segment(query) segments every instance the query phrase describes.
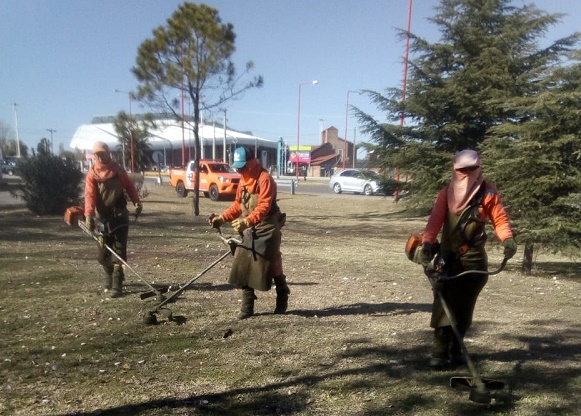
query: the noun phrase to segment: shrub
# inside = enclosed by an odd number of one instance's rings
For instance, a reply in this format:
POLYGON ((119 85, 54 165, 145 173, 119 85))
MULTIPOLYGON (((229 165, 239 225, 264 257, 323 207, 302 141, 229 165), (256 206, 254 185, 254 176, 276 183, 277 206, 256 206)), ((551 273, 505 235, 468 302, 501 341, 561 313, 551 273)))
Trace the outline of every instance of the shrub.
POLYGON ((62 159, 49 153, 40 153, 36 156, 19 162, 18 171, 23 183, 10 193, 23 199, 28 209, 38 215, 62 215, 67 207, 80 204, 81 198, 81 191, 80 184, 84 175, 74 161, 62 159))

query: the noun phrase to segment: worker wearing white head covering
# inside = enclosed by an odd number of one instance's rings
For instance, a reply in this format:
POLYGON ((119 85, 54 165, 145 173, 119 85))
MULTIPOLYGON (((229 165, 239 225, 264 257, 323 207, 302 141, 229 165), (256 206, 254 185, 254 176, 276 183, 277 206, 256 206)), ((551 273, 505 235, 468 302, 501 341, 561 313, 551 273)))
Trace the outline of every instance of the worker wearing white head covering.
POLYGON ((473 150, 466 150, 456 153, 453 166, 452 179, 447 191, 448 209, 452 212, 459 214, 464 210, 470 201, 475 196, 483 182, 482 170, 480 164, 480 158, 477 152, 473 150))
MULTIPOLYGON (((86 176, 85 189, 85 210, 86 226, 90 231, 94 230, 97 221, 103 225, 103 242, 113 250, 123 260, 127 260, 127 246, 129 222, 129 212, 127 208, 127 196, 134 203, 136 217, 141 213, 143 208, 137 189, 125 170, 112 159, 108 145, 100 140, 93 144, 93 155, 94 163, 86 176)), ((114 298, 122 297, 122 284, 124 277, 123 264, 113 257, 104 245, 98 249, 97 260, 102 266, 105 272, 103 284, 105 290, 114 298)))
MULTIPOLYGON (((488 271, 488 261, 485 249, 486 235, 485 228, 486 220, 490 219, 496 234, 504 247, 504 254, 507 259, 515 255, 517 248, 507 214, 494 185, 484 182, 480 158, 476 151, 469 149, 456 153, 453 164, 452 178, 449 184, 439 191, 422 237, 422 247, 419 260, 425 267, 432 260, 438 235, 441 229, 441 241, 438 254, 443 263, 442 273, 452 276, 469 270, 488 271)), ((487 281, 487 275, 479 273, 468 273, 460 277, 444 281, 439 289, 455 319, 462 338, 470 326, 477 297, 487 281)), ((435 292, 430 325, 434 330, 434 341, 430 366, 435 367, 443 367, 449 363, 463 361, 459 342, 455 338, 448 318, 436 293, 435 292)))

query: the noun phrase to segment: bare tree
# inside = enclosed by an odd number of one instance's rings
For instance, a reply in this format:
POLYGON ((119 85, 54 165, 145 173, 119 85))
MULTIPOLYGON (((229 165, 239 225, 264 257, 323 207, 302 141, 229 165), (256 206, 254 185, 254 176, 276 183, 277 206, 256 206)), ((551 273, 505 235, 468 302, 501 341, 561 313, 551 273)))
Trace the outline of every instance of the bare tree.
MULTIPOLYGON (((263 77, 258 76, 247 82, 242 81, 254 66, 249 60, 242 75, 237 75, 231 57, 235 49, 235 35, 232 24, 222 24, 217 10, 206 5, 186 2, 180 5, 166 23, 153 31, 153 37, 143 42, 139 47, 136 63, 132 70, 140 84, 135 97, 170 112, 178 120, 193 130, 195 164, 199 164, 201 150, 199 132, 201 98, 204 97, 204 108, 216 108, 229 100, 239 98, 243 92, 251 88, 263 86, 263 77), (193 124, 184 115, 182 101, 182 112, 176 111, 176 92, 186 95, 193 105, 193 124)), ((197 168, 194 181, 193 214, 199 216, 199 176, 197 168)))

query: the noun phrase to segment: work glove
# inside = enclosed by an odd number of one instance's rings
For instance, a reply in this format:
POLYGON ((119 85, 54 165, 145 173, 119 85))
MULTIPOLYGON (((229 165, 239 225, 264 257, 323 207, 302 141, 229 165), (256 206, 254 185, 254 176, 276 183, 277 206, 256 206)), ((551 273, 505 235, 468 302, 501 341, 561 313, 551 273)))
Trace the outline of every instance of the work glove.
POLYGON ((423 243, 423 244, 420 251, 419 257, 419 261, 422 266, 426 267, 431 261, 433 257, 432 250, 432 245, 429 243, 423 243))
POLYGON ((517 249, 517 245, 513 238, 509 238, 502 242, 502 246, 504 247, 504 257, 508 259, 512 258, 516 253, 517 249))
POLYGON ((135 216, 136 218, 142 213, 143 207, 142 203, 140 202, 139 202, 135 204, 135 216))
POLYGON ((85 222, 86 228, 90 231, 88 232, 93 232, 93 231, 95 227, 95 221, 93 217, 91 216, 87 216, 85 220, 85 222))
POLYGON ((247 219, 243 217, 243 219, 238 218, 232 221, 232 223, 234 230, 240 234, 245 230, 251 227, 251 226, 247 219))
POLYGON ((212 213, 208 218, 209 225, 213 228, 220 228, 225 222, 223 218, 219 215, 212 213))

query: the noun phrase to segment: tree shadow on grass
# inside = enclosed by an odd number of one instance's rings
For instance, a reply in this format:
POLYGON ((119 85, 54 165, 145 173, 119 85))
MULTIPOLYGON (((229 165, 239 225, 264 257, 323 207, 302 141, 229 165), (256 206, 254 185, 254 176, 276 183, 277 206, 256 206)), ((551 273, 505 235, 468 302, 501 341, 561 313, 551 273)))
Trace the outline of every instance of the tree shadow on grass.
POLYGON ((431 305, 424 303, 395 303, 386 302, 382 303, 362 303, 348 304, 330 308, 309 310, 290 310, 286 313, 310 318, 311 317, 348 316, 349 315, 371 315, 375 316, 400 314, 405 315, 420 312, 431 312, 431 305))
MULTIPOLYGON (((333 413, 331 409, 321 409, 316 396, 310 396, 310 391, 327 392, 341 396, 351 395, 357 406, 356 414, 364 416, 413 414, 433 410, 435 414, 446 414, 467 416, 505 414, 530 410, 533 399, 535 414, 550 415, 573 415, 579 410, 578 366, 558 365, 564 356, 574 363, 581 348, 579 343, 580 327, 567 327, 561 330, 547 328, 542 336, 514 335, 513 339, 524 342, 523 347, 508 351, 487 353, 486 357, 497 360, 517 363, 503 377, 508 378, 509 391, 505 392, 505 401, 485 406, 469 401, 469 390, 449 388, 450 377, 468 373, 465 368, 437 371, 430 370, 425 363, 429 345, 417 343, 418 333, 407 333, 396 346, 370 346, 371 340, 356 338, 346 341, 350 348, 340 349, 331 360, 304 370, 307 374, 292 376, 283 369, 279 370, 279 381, 257 386, 243 386, 213 393, 191 395, 183 398, 167 397, 105 409, 67 413, 76 416, 160 414, 184 413, 206 415, 278 415, 333 413), (569 342, 547 342, 552 339, 573 340, 569 342), (538 351, 539 356, 530 357, 531 348, 538 351), (361 366, 362 358, 372 363, 361 366), (387 390, 389 395, 375 394, 387 390), (556 364, 547 366, 543 362, 556 364)), ((550 322, 529 321, 530 325, 549 325, 550 322)), ((349 414, 349 408, 342 407, 343 414, 349 414)), ((494 351, 494 344, 487 348, 494 351)))
MULTIPOLYGON (((359 393, 365 403, 362 410, 357 411, 357 415, 392 415, 413 414, 414 410, 425 408, 437 408, 442 406, 438 391, 441 391, 442 374, 431 372, 409 374, 409 369, 403 366, 380 363, 366 366, 341 369, 330 369, 317 367, 312 370, 324 374, 316 374, 287 378, 283 381, 261 386, 240 387, 217 393, 194 395, 183 398, 163 398, 106 409, 98 409, 87 412, 72 412, 65 415, 87 416, 108 415, 171 414, 186 411, 196 414, 212 416, 217 415, 286 415, 323 412, 318 406, 316 400, 309 396, 308 391, 315 386, 331 383, 328 388, 342 379, 341 388, 343 392, 359 393), (390 386, 398 392, 395 396, 370 396, 373 400, 367 399, 364 395, 375 390, 378 383, 384 388, 390 386), (419 390, 415 388, 406 389, 411 378, 416 378, 415 383, 425 383, 425 389, 419 390), (396 384, 402 384, 399 389, 396 384)), ((449 414, 460 415, 481 415, 483 407, 470 403, 465 392, 462 392, 457 403, 448 404, 449 414)), ((386 356, 392 356, 402 352, 398 350, 387 348, 380 353, 386 356)), ((485 413, 506 412, 510 405, 498 405, 495 410, 485 413)), ((344 414, 350 414, 349 409, 343 409, 344 414)))

